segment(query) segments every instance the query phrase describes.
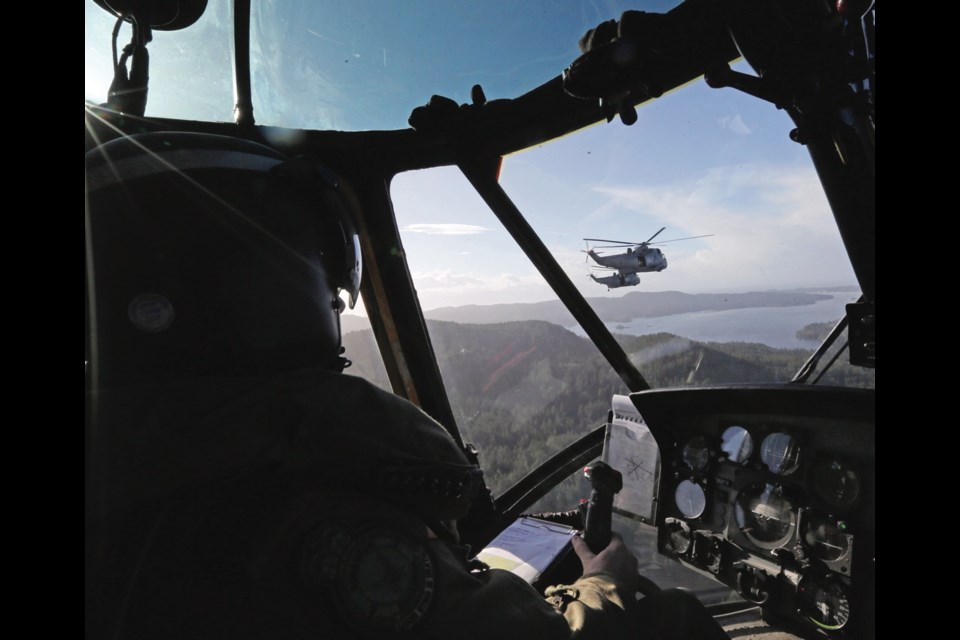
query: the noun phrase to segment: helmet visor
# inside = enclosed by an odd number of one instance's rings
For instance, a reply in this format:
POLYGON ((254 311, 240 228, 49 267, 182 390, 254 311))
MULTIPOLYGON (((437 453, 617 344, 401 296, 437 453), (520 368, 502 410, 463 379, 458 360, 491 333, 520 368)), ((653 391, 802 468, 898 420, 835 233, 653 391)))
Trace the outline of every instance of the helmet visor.
POLYGON ((362 266, 360 242, 358 234, 348 230, 345 249, 345 260, 346 272, 341 282, 335 283, 340 289, 348 293, 350 310, 355 307, 359 293, 362 274, 362 266))

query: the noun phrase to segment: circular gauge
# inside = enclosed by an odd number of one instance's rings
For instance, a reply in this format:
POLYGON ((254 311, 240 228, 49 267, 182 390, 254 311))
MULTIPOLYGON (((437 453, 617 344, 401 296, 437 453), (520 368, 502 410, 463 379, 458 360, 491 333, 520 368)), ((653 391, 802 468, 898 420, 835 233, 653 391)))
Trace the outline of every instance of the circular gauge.
POLYGON ((746 488, 737 495, 735 507, 735 516, 738 526, 746 537, 757 546, 764 549, 775 549, 784 546, 790 539, 796 526, 796 512, 791 501, 783 495, 783 489, 779 485, 765 484, 756 484, 746 488))
POLYGON ((682 459, 685 465, 694 471, 699 472, 705 470, 709 461, 710 451, 706 438, 703 436, 696 436, 687 441, 682 450, 682 459))
POLYGON ((809 620, 822 629, 833 631, 841 629, 847 624, 850 614, 850 604, 843 585, 834 580, 819 580, 809 577, 805 577, 800 582, 797 590, 803 613, 809 620))
POLYGON ((678 484, 675 493, 675 499, 676 505, 681 514, 686 518, 691 519, 700 517, 704 511, 706 506, 706 496, 703 488, 698 484, 690 480, 684 480, 678 484))
POLYGON ((748 460, 753 451, 753 439, 749 433, 745 428, 738 426, 731 426, 724 431, 721 437, 721 449, 727 456, 730 461, 741 464, 748 460))
POLYGON ((800 449, 795 439, 786 433, 777 432, 766 436, 761 443, 760 454, 761 461, 766 465, 771 472, 781 475, 787 475, 796 471, 800 463, 800 449))
POLYGON ((810 513, 804 520, 803 531, 803 540, 815 557, 827 562, 834 562, 844 557, 849 551, 848 539, 844 531, 846 525, 841 521, 814 513, 810 513))
POLYGON ((857 500, 860 490, 860 481, 856 473, 848 466, 836 460, 823 460, 815 464, 811 472, 811 486, 815 494, 829 506, 836 509, 843 509, 851 507, 857 500))

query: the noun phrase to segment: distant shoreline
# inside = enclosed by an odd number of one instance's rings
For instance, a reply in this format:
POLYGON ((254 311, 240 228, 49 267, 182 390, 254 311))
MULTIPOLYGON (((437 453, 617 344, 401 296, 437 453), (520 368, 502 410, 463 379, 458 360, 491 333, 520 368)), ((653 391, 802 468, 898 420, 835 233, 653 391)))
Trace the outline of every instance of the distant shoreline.
MULTIPOLYGON (((588 301, 600 317, 612 330, 636 335, 634 325, 643 318, 658 324, 657 318, 669 319, 699 313, 734 312, 752 309, 784 309, 800 307, 811 307, 831 301, 845 293, 855 294, 859 290, 851 285, 830 287, 736 293, 690 294, 674 291, 654 292, 636 291, 617 298, 588 298, 588 301)), ((515 321, 534 320, 544 321, 569 328, 577 325, 571 315, 558 300, 543 302, 445 307, 424 312, 426 318, 463 324, 490 324, 515 321)), ((369 329, 369 320, 364 316, 346 315, 342 319, 344 333, 369 329)), ((831 319, 814 314, 813 322, 831 319)), ((795 325, 793 332, 801 327, 795 325)))
MULTIPOLYGON (((732 309, 699 311, 663 316, 638 317, 627 323, 604 322, 612 332, 628 335, 639 336, 660 333, 669 333, 699 342, 710 343, 725 343, 742 342, 763 344, 777 349, 797 349, 812 350, 820 342, 799 332, 807 326, 834 322, 843 316, 845 304, 853 301, 852 296, 836 295, 825 296, 812 305, 799 305, 780 307, 748 307, 732 309)), ((578 325, 566 327, 577 335, 585 335, 578 325)))

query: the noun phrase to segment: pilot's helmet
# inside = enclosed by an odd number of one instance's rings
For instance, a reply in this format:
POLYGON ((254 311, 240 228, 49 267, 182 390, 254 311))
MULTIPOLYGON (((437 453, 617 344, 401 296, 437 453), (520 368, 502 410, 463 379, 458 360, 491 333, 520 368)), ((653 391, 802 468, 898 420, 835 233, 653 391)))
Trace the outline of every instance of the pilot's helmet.
POLYGON ((149 133, 120 138, 97 147, 86 155, 86 221, 87 301, 92 371, 98 386, 113 387, 183 377, 217 375, 259 375, 311 367, 341 370, 339 312, 344 308, 338 294, 345 291, 352 307, 357 298, 362 262, 347 188, 331 173, 305 157, 290 159, 267 146, 223 136, 187 133, 149 133))

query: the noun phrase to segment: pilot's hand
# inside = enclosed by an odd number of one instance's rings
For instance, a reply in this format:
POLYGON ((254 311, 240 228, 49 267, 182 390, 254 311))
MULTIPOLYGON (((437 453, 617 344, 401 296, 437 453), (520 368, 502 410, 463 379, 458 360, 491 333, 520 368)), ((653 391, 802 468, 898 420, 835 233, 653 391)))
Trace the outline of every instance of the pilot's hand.
POLYGON ((578 536, 573 537, 571 541, 574 550, 581 561, 584 575, 594 573, 602 573, 612 577, 617 584, 629 593, 636 592, 638 585, 638 560, 624 543, 619 534, 612 532, 610 544, 598 554, 593 553, 582 538, 578 536))

